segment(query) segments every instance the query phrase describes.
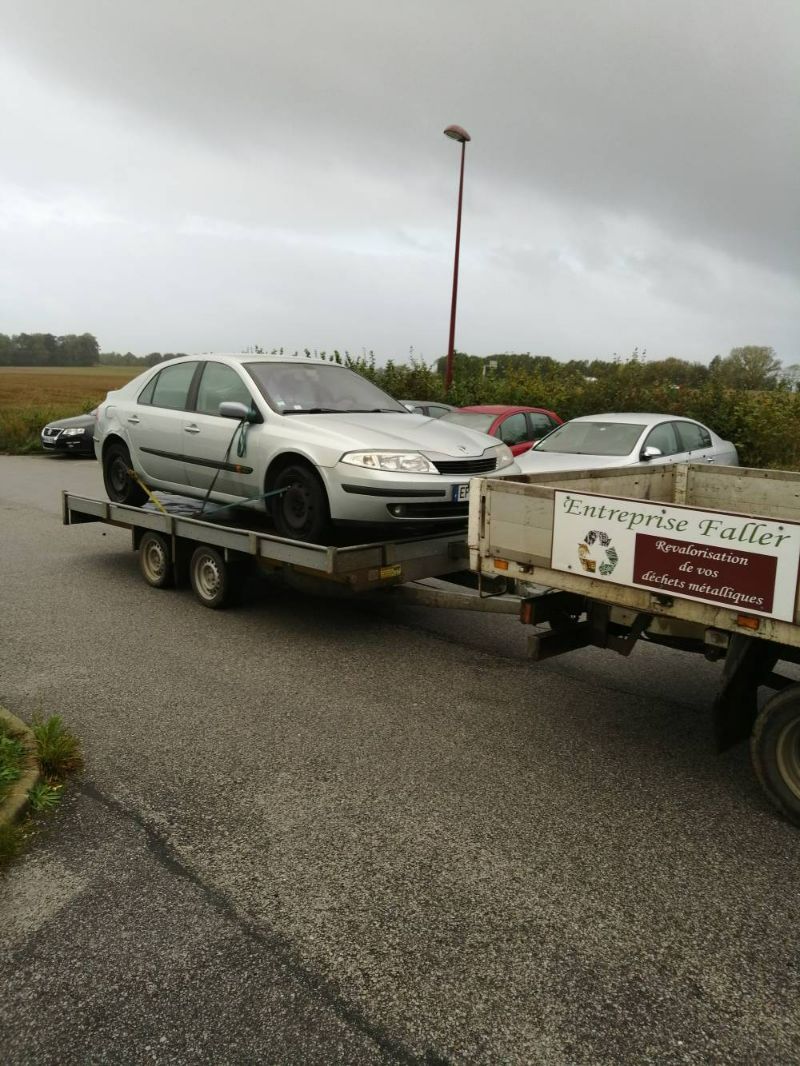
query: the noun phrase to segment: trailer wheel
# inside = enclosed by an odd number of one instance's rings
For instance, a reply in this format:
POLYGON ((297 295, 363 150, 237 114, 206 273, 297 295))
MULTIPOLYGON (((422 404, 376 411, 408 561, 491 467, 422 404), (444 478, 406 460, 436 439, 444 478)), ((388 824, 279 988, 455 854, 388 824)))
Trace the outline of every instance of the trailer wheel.
POLYGON ((175 583, 175 576, 174 567, 171 556, 171 546, 169 538, 160 533, 148 530, 142 536, 139 547, 139 560, 140 570, 146 582, 154 588, 169 588, 175 583))
POLYGON ((113 441, 106 449, 102 458, 103 478, 106 491, 110 500, 115 503, 134 506, 142 506, 147 500, 147 495, 137 482, 130 477, 128 470, 132 468, 132 461, 127 447, 120 441, 113 441))
POLYGON ((196 597, 202 605, 212 609, 222 609, 230 603, 233 591, 233 574, 222 552, 211 546, 201 545, 195 549, 191 557, 189 571, 191 586, 196 597))
POLYGON ((768 797, 787 819, 796 825, 800 825, 800 684, 794 684, 779 692, 767 702, 756 720, 751 739, 751 757, 755 771, 768 797))

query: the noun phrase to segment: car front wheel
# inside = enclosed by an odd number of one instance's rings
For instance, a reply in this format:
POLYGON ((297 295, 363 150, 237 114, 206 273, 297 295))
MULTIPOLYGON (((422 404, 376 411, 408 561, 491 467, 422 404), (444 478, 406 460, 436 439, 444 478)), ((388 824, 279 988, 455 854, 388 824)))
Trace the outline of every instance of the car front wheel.
POLYGON ((286 467, 280 471, 272 487, 276 490, 284 489, 272 499, 272 516, 278 535, 291 539, 314 543, 324 543, 330 531, 330 516, 327 497, 324 486, 315 471, 304 464, 298 463, 286 467))
POLYGON ((114 442, 108 446, 103 455, 103 476, 105 488, 109 499, 115 503, 133 506, 142 506, 148 498, 146 493, 141 487, 131 476, 129 472, 132 468, 132 464, 130 454, 126 446, 121 442, 114 442))

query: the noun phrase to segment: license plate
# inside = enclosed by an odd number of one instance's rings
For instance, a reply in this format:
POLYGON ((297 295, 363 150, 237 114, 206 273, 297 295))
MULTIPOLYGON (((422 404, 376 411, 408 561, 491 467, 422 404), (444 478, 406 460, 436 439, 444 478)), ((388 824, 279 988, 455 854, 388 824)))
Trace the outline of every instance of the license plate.
POLYGON ((470 484, 469 482, 465 484, 455 485, 452 488, 452 498, 453 502, 464 502, 469 500, 469 494, 470 484))

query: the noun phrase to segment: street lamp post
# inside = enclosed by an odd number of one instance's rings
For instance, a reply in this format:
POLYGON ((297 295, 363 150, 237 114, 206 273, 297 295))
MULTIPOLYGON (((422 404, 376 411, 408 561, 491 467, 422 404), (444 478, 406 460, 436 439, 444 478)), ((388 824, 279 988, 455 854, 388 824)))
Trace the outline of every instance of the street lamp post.
POLYGON ((466 142, 471 140, 470 135, 462 128, 456 125, 450 125, 443 131, 446 136, 461 143, 461 157, 456 234, 454 266, 451 310, 449 339, 445 378, 445 388, 449 389, 452 383, 453 371, 455 328, 460 241, 463 188, 465 149, 466 142))

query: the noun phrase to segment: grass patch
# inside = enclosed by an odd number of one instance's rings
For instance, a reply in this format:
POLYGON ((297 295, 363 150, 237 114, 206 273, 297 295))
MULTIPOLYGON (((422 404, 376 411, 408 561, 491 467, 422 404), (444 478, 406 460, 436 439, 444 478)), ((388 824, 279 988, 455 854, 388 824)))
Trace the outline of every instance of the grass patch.
POLYGON ((27 839, 32 836, 37 827, 36 818, 54 811, 63 793, 66 778, 83 768, 83 759, 78 739, 66 729, 60 715, 53 715, 45 719, 35 721, 31 728, 35 741, 35 752, 28 751, 23 740, 12 732, 4 723, 0 721, 0 806, 7 795, 9 790, 35 759, 42 777, 28 792, 28 814, 22 821, 0 824, 0 868, 21 853, 27 839))
POLYGON ((0 803, 2 803, 11 787, 22 775, 29 763, 29 754, 21 740, 10 731, 4 724, 0 722, 0 803))
POLYGON ((52 781, 59 781, 68 775, 81 769, 83 764, 79 743, 76 737, 65 729, 62 719, 59 715, 53 715, 44 721, 35 721, 32 727, 37 746, 37 758, 45 778, 52 781))
POLYGON ((41 452, 40 433, 44 425, 53 420, 89 412, 103 400, 108 392, 119 388, 141 372, 141 367, 94 367, 58 368, 30 367, 26 368, 0 367, 0 453, 21 454, 41 452))

